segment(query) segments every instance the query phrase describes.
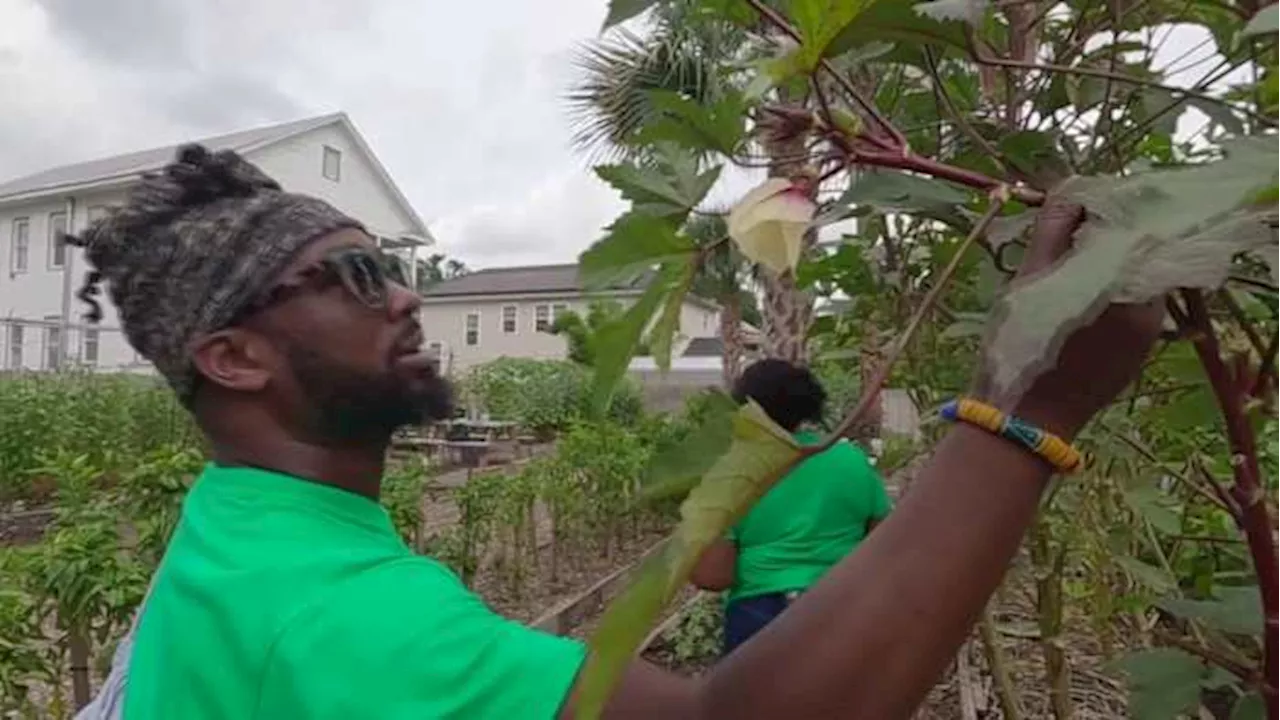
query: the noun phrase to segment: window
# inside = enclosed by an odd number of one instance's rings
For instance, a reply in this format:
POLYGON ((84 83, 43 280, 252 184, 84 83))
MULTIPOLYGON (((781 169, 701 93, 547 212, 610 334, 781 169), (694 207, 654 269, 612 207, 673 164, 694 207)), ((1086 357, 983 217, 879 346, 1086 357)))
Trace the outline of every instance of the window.
POLYGON ((335 182, 340 181, 341 173, 341 161, 342 157, 340 151, 328 146, 323 146, 322 173, 325 178, 335 182))
POLYGON ((8 364, 9 369, 16 370, 22 369, 24 360, 23 355, 25 340, 24 336, 25 326, 15 323, 10 325, 9 331, 8 364))
POLYGON ((517 332, 517 307, 514 305, 507 305, 502 308, 502 325, 504 334, 513 334, 517 332))
POLYGON ((66 262, 66 253, 65 234, 67 230, 67 216, 65 212, 56 212, 49 215, 47 231, 48 243, 48 264, 50 269, 60 269, 64 267, 66 262))
POLYGON ((80 356, 81 362, 86 365, 97 365, 99 358, 100 336, 100 330, 96 328, 84 328, 81 337, 80 356))
POLYGON ((567 311, 568 309, 567 305, 563 303, 556 303, 551 306, 551 312, 553 321, 557 319, 567 311))
POLYGON ((13 221, 11 239, 11 254, 10 261, 11 273, 19 273, 27 271, 29 263, 29 218, 17 218, 13 221))
POLYGON ((535 330, 538 332, 548 332, 550 329, 550 306, 546 305, 537 305, 535 308, 535 330))
POLYGON ((59 325, 60 317, 56 315, 46 316, 44 359, 44 369, 57 370, 60 366, 60 349, 62 329, 59 325))
POLYGON ((467 313, 466 319, 465 332, 465 344, 468 346, 477 346, 479 341, 480 327, 480 317, 479 313, 467 313))
POLYGON ((87 207, 87 222, 91 224, 106 216, 108 210, 107 206, 99 205, 87 207))

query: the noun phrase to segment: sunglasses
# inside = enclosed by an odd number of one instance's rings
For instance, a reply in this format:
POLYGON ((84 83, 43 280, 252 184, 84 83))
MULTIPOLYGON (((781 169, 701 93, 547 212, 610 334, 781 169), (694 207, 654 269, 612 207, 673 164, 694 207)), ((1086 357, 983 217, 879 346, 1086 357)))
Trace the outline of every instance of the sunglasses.
POLYGON ((395 258, 383 253, 362 248, 343 248, 330 253, 299 272, 294 278, 276 285, 237 315, 237 321, 304 292, 319 292, 339 284, 361 303, 374 310, 386 309, 392 284, 409 287, 409 281, 400 262, 395 258))

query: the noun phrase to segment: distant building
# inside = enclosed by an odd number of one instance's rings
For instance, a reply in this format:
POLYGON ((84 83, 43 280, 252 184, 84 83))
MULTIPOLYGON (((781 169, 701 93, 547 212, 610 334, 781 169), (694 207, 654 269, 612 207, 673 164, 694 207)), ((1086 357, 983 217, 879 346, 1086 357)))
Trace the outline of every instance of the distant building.
MULTIPOLYGON (((174 145, 49 169, 0 184, 0 369, 53 369, 74 364, 110 369, 149 368, 126 343, 110 303, 103 303, 104 319, 93 327, 82 322, 83 305, 73 296, 87 270, 79 249, 59 243, 60 232, 78 233, 109 207, 122 202, 126 191, 140 180, 143 173, 159 170, 174 158, 174 145)), ((365 224, 381 245, 405 256, 411 269, 416 249, 434 243, 428 229, 343 112, 196 140, 214 150, 230 149, 241 153, 290 190, 321 197, 365 224)))
MULTIPOLYGON (((579 280, 578 265, 567 264, 486 269, 441 282, 426 290, 421 318, 428 342, 440 354, 444 368, 454 374, 503 356, 539 359, 564 359, 567 354, 567 340, 549 332, 557 315, 569 309, 585 316, 594 300, 613 300, 627 307, 641 295, 645 287, 642 280, 605 289, 588 291, 579 280)), ((690 347, 705 347, 706 340, 718 341, 720 308, 700 297, 688 296, 681 311, 679 332, 673 347, 673 358, 683 358, 690 347)))

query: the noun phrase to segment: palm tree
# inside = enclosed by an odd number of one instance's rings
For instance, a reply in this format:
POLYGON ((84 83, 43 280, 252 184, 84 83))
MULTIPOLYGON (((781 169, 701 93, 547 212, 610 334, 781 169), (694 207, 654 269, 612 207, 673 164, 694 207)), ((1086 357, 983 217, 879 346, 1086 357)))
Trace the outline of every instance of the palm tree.
POLYGON ((722 214, 694 214, 686 224, 683 230, 702 247, 708 249, 700 273, 694 280, 691 290, 694 294, 712 301, 720 306, 719 331, 723 346, 722 365, 722 380, 726 388, 731 387, 741 371, 746 352, 743 324, 751 313, 757 323, 759 314, 755 296, 746 286, 751 281, 751 265, 726 238, 728 230, 722 214))
MULTIPOLYGON (((650 96, 654 90, 670 91, 705 104, 715 103, 739 78, 723 77, 720 69, 750 55, 749 36, 739 27, 706 20, 688 0, 659 5, 643 34, 619 29, 588 45, 576 61, 581 77, 567 95, 575 126, 574 140, 579 149, 597 157, 645 160, 642 130, 659 115, 650 96)), ((812 297, 797 288, 793 274, 778 275, 760 267, 755 273, 764 298, 765 355, 807 364, 807 336, 812 317, 812 297)), ((765 133, 762 140, 764 153, 771 158, 771 175, 799 174, 793 158, 803 154, 806 139, 765 133)), ((723 258, 718 248, 711 260, 735 268, 729 273, 725 267, 706 269, 698 282, 719 288, 712 295, 723 303, 728 282, 736 282, 739 294, 744 275, 736 270, 741 257, 727 247, 723 258)), ((743 307, 735 293, 722 322, 726 352, 725 379, 735 377, 741 360, 740 320, 734 323, 731 313, 743 307)))
POLYGON ((444 280, 451 279, 469 273, 470 269, 461 261, 449 258, 441 253, 435 253, 426 258, 418 258, 416 278, 417 286, 416 290, 421 294, 434 285, 444 280))
POLYGON ((585 45, 574 62, 581 74, 566 96, 574 128, 573 141, 576 147, 590 156, 603 159, 644 159, 645 148, 639 132, 660 115, 650 96, 655 91, 673 92, 701 103, 711 103, 720 98, 726 86, 718 70, 724 61, 740 52, 747 38, 737 27, 707 20, 690 0, 679 0, 659 6, 650 16, 650 25, 643 35, 619 27, 603 37, 585 45))

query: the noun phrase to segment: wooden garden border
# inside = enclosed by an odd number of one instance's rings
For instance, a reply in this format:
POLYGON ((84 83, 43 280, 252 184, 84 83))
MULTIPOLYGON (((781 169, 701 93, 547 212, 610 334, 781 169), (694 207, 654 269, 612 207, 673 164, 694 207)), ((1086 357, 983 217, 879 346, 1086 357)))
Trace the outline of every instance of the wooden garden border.
POLYGON ((635 570, 651 557, 661 550, 671 538, 667 536, 653 544, 639 557, 626 566, 616 569, 580 593, 561 602, 532 623, 533 627, 559 635, 565 635, 582 623, 584 619, 600 611, 604 605, 631 577, 635 570))

